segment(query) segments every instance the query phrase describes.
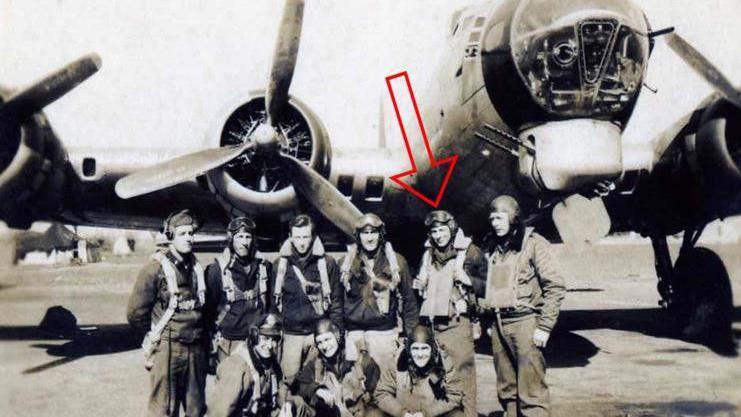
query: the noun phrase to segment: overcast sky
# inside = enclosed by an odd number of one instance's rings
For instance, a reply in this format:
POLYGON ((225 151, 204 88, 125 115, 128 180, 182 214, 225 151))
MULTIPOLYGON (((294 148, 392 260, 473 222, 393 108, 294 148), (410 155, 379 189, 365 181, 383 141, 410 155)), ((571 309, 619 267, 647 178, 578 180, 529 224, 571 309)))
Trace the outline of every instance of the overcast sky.
MULTIPOLYGON (((85 53, 96 51, 103 57, 103 69, 77 90, 47 108, 47 114, 67 146, 156 147, 204 147, 208 130, 223 107, 237 95, 265 84, 282 6, 278 0, 220 1, 178 1, 0 0, 0 83, 13 87, 25 85, 85 53)), ((386 98, 384 76, 408 69, 419 101, 424 103, 423 88, 447 29, 452 11, 467 3, 448 0, 307 0, 302 42, 291 93, 309 104, 322 117, 335 147, 374 146, 377 138, 379 100, 386 98)), ((654 29, 671 25, 708 56, 736 85, 741 84, 741 56, 739 43, 741 2, 737 0, 654 0, 641 2, 654 29)), ((650 62, 647 83, 660 91, 655 95, 644 89, 639 105, 625 135, 627 141, 647 140, 692 107, 711 90, 659 41, 650 62)))

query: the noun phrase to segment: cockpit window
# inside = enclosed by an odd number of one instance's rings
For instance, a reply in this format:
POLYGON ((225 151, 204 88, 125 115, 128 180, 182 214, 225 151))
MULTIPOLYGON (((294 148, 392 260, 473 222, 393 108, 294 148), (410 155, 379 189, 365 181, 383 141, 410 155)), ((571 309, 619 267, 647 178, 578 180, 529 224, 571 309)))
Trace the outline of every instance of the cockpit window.
POLYGON ((523 0, 514 15, 511 36, 512 54, 519 74, 537 103, 550 113, 565 116, 588 116, 617 113, 631 103, 640 90, 648 56, 647 22, 641 10, 630 1, 600 0, 523 0))

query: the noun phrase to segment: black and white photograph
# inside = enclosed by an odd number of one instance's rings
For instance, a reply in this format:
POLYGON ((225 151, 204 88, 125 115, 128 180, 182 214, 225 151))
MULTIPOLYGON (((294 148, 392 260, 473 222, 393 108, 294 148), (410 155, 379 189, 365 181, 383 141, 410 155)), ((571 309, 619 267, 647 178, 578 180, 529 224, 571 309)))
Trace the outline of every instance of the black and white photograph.
POLYGON ((0 416, 362 417, 741 417, 741 92, 741 3, 736 0, 205 0, 171 1, 0 0, 0 416))

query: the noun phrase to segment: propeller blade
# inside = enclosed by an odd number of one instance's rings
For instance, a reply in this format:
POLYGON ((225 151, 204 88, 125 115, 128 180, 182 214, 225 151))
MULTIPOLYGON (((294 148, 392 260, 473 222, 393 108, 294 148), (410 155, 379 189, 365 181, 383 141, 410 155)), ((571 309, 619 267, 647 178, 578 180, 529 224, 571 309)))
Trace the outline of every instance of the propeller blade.
POLYGON ((292 183, 297 192, 305 198, 329 220, 346 234, 351 237, 354 232, 354 223, 363 213, 340 193, 329 181, 297 159, 285 154, 280 155, 289 172, 292 183))
POLYGON ((80 58, 40 80, 28 87, 12 95, 0 108, 0 118, 22 117, 36 112, 53 102, 70 91, 98 71, 102 65, 102 61, 99 55, 93 53, 80 58))
POLYGON ((143 169, 118 180, 115 186, 116 194, 120 197, 126 199, 166 188, 191 179, 208 171, 219 167, 238 157, 244 152, 254 146, 252 142, 247 142, 239 145, 204 150, 181 156, 143 169))
POLYGON ((295 68, 299 46, 303 18, 304 0, 286 0, 273 57, 265 99, 268 118, 271 125, 276 127, 282 110, 288 99, 288 92, 295 68))
POLYGON ((676 53, 696 72, 706 80, 709 84, 729 101, 738 107, 741 107, 741 94, 721 72, 700 52, 688 43, 686 40, 676 33, 665 34, 668 46, 676 53))

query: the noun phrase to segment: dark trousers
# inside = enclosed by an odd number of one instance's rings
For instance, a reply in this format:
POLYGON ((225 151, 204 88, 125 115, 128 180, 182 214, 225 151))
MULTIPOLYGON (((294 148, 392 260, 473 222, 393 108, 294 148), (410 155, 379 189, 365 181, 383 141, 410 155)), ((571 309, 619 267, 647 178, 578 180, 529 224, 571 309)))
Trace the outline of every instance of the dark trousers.
POLYGON ((545 381, 546 365, 542 351, 533 344, 533 335, 536 328, 536 316, 532 315, 514 322, 504 322, 501 327, 496 323, 491 331, 494 364, 497 377, 497 388, 499 400, 506 412, 507 417, 536 417, 549 416, 549 392, 545 381))
POLYGON ((186 417, 201 417, 206 413, 205 396, 205 386, 208 367, 208 350, 203 343, 184 344, 176 341, 162 340, 156 348, 153 358, 154 365, 150 371, 151 389, 148 410, 148 417, 180 416, 180 406, 184 408, 186 417))

